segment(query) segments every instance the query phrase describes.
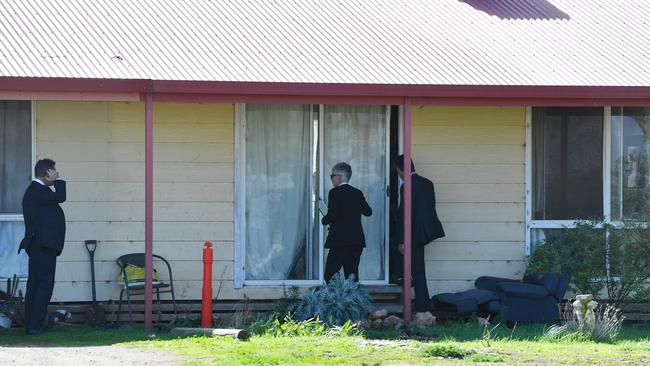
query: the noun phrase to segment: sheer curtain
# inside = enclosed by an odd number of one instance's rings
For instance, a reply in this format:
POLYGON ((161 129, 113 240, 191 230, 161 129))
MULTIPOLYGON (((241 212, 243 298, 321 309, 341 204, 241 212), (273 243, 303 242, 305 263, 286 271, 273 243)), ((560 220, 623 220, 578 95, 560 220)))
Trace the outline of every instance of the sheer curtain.
POLYGON ((0 278, 10 278, 15 274, 22 278, 26 278, 28 273, 28 258, 23 250, 19 256, 17 253, 19 244, 24 235, 24 225, 22 221, 0 221, 0 278))
POLYGON ((20 241, 24 235, 24 226, 22 221, 7 221, 6 215, 20 215, 22 211, 21 203, 23 194, 31 178, 31 102, 19 101, 0 101, 0 277, 9 277, 15 274, 23 277, 27 277, 27 257, 24 252, 17 256, 17 249, 20 241))
POLYGON ((307 279, 307 258, 311 192, 309 184, 310 172, 310 107, 301 105, 246 105, 245 143, 246 235, 246 280, 270 280, 307 279))
MULTIPOLYGON (((386 111, 384 106, 365 106, 325 105, 324 110, 323 142, 324 152, 323 176, 329 181, 329 173, 335 164, 342 161, 349 163, 352 168, 352 177, 349 183, 363 192, 369 204, 373 210, 373 215, 368 218, 363 216, 362 221, 367 245, 363 252, 359 269, 360 280, 385 280, 385 244, 386 212, 385 207, 386 191, 386 111)), ((324 189, 331 189, 331 185, 326 184, 324 189)), ((323 197, 328 197, 326 192, 323 197)))

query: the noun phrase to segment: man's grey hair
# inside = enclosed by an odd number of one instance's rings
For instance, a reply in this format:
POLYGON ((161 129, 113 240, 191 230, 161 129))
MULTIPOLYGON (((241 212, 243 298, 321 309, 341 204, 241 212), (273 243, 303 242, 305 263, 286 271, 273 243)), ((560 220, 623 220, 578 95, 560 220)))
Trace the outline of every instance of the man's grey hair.
POLYGON ((342 180, 342 182, 347 183, 348 183, 350 179, 352 174, 352 170, 350 165, 344 162, 338 162, 332 169, 332 174, 341 176, 342 180))

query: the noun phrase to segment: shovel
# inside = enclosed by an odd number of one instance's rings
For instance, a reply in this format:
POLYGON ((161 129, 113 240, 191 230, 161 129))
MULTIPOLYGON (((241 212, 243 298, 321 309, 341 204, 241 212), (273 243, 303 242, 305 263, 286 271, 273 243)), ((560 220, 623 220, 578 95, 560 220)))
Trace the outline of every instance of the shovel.
POLYGON ((97 303, 96 294, 95 268, 94 265, 94 254, 97 247, 98 241, 96 240, 85 240, 85 246, 89 254, 90 260, 91 271, 92 291, 92 305, 86 312, 86 316, 85 320, 86 324, 96 327, 105 327, 106 320, 104 308, 97 303))

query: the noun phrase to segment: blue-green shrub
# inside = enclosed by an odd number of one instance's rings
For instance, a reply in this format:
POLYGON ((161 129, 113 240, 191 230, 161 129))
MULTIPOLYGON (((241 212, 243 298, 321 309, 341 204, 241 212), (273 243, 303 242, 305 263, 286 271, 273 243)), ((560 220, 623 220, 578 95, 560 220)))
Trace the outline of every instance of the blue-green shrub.
POLYGON ((349 321, 355 322, 365 320, 371 310, 371 304, 369 295, 359 284, 351 279, 345 279, 337 273, 327 285, 313 290, 305 295, 298 301, 292 305, 291 311, 293 314, 293 319, 297 321, 302 321, 310 319, 320 319, 326 324, 340 326, 349 321))

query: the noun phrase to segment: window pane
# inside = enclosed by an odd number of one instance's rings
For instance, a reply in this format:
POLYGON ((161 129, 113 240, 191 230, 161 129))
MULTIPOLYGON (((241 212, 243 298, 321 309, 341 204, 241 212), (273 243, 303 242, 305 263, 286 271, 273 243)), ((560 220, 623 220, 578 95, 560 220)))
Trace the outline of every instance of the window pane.
POLYGON ((543 245, 545 241, 547 236, 552 235, 556 235, 560 233, 563 229, 551 229, 545 228, 543 229, 531 229, 530 253, 532 254, 537 246, 543 245))
POLYGON ((649 174, 650 162, 648 158, 650 151, 650 108, 634 107, 627 107, 623 108, 612 108, 611 126, 612 134, 612 219, 647 219, 650 215, 650 189, 649 174))
POLYGON ((603 186, 603 108, 533 108, 533 218, 537 220, 562 220, 600 218, 603 214, 603 200, 602 196, 603 186))
POLYGON ((22 250, 20 255, 17 254, 19 244, 24 235, 24 226, 22 221, 0 221, 0 278, 10 278, 15 274, 23 278, 27 277, 28 261, 26 253, 22 250))
POLYGON ((0 101, 0 188, 0 214, 22 214, 21 202, 23 193, 31 178, 31 114, 30 101, 0 101))
POLYGON ((312 125, 309 106, 294 105, 247 105, 246 110, 245 196, 246 208, 246 280, 264 280, 313 279, 314 271, 310 271, 311 253, 314 246, 309 231, 311 194, 310 183, 310 132, 312 125))
MULTIPOLYGON (((373 210, 372 216, 361 219, 366 241, 359 266, 359 280, 385 280, 386 208, 386 109, 382 106, 326 105, 324 112, 324 134, 323 138, 324 150, 324 170, 329 171, 337 162, 344 161, 350 164, 353 172, 350 184, 362 191, 367 201, 373 210)), ((332 188, 330 184, 325 186, 325 192, 324 197, 328 197, 327 192, 332 188)), ((329 175, 324 179, 329 182, 329 175)))

